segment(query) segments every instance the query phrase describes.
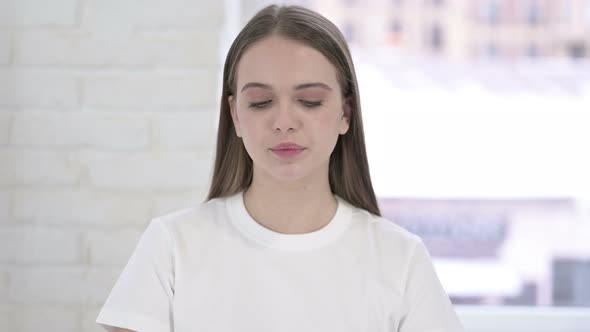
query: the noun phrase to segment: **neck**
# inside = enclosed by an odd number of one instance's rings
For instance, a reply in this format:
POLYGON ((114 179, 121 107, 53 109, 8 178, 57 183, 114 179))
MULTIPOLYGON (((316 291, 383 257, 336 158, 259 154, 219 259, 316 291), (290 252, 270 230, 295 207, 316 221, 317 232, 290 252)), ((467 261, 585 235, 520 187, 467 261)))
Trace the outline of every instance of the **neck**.
POLYGON ((312 232, 323 228, 332 220, 337 208, 337 202, 331 192, 327 174, 320 179, 304 179, 286 183, 255 173, 254 173, 252 184, 244 193, 244 203, 249 214, 261 225, 276 232, 287 234, 300 234, 312 232))

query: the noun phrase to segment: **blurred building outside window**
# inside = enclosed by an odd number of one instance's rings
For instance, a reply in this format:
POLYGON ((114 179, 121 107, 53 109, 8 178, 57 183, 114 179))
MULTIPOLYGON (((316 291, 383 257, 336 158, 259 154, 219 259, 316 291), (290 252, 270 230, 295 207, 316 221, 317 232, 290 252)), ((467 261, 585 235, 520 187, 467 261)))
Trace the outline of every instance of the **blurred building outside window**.
POLYGON ((429 38, 430 44, 431 49, 436 52, 441 51, 444 47, 444 36, 442 28, 437 24, 434 24, 430 29, 430 34, 429 38))
POLYGON ((540 23, 540 10, 538 1, 534 0, 530 0, 528 4, 527 11, 527 20, 529 25, 534 26, 540 23))
POLYGON ((459 306, 462 319, 469 331, 585 332, 590 324, 590 157, 587 153, 590 131, 590 0, 458 0, 436 1, 368 0, 363 2, 339 0, 300 0, 288 2, 302 4, 322 13, 338 26, 349 41, 359 81, 367 147, 372 179, 383 215, 423 238, 432 255, 440 278, 452 301, 459 306))
POLYGON ((590 264, 590 158, 586 152, 590 136, 586 123, 590 123, 590 0, 523 0, 387 1, 370 0, 349 8, 346 1, 314 0, 305 4, 323 13, 340 26, 351 45, 361 87, 361 97, 371 170, 383 215, 424 238, 434 258, 443 283, 455 304, 590 308, 589 268, 590 264))

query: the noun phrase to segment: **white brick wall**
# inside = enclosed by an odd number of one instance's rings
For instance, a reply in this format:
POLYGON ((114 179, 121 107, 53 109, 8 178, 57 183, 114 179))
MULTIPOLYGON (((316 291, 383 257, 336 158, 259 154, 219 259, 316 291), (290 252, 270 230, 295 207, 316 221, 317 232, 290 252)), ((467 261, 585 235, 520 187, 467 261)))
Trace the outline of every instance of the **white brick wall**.
POLYGON ((30 150, 11 148, 12 149, 0 150, 0 164, 2 164, 0 171, 0 186, 35 186, 33 185, 52 186, 67 185, 71 186, 76 185, 80 176, 80 166, 71 163, 68 152, 53 150, 30 150))
POLYGON ((13 221, 13 217, 12 212, 13 205, 12 192, 7 190, 0 189, 0 227, 1 227, 13 221))
MULTIPOLYGON (((16 34, 14 50, 14 60, 16 64, 33 65, 79 66, 124 66, 133 67, 164 66, 168 68, 197 67, 205 65, 214 65, 218 63, 217 51, 218 47, 217 36, 218 32, 213 30, 184 29, 161 29, 151 28, 146 30, 130 33, 126 38, 96 35, 85 31, 37 30, 23 31, 16 34), (105 52, 96 52, 97 49, 105 49, 105 52)), ((0 57, 0 61, 9 54, 0 57)), ((3 38, 0 34, 0 44, 3 38)), ((7 34, 4 39, 9 39, 7 34)))
POLYGON ((214 146, 216 137, 216 129, 218 116, 214 113, 198 112, 177 112, 170 114, 160 114, 154 117, 153 124, 153 144, 159 147, 167 150, 186 149, 198 148, 203 149, 214 146))
POLYGON ((13 320, 13 326, 5 331, 24 331, 28 332, 41 331, 80 331, 81 322, 80 321, 82 315, 79 310, 71 306, 35 305, 37 306, 23 306, 17 307, 16 316, 13 320))
POLYGON ((0 0, 0 331, 103 331, 94 323, 98 312, 151 218, 203 201, 211 172, 217 119, 220 69, 228 32, 224 2, 185 0, 54 0, 0 0))
POLYGON ((103 328, 99 326, 95 323, 96 318, 98 315, 100 310, 100 306, 95 306, 93 307, 85 308, 82 314, 82 331, 91 332, 106 332, 103 328))
MULTIPOLYGON (((47 148, 52 149, 65 148, 69 149, 80 148, 88 148, 102 150, 135 150, 140 149, 144 150, 150 147, 150 120, 143 115, 121 112, 36 112, 32 111, 21 114, 14 114, 10 139, 12 145, 23 148, 47 148)), ((0 127, 2 122, 0 117, 0 127)))
POLYGON ((118 278, 123 266, 120 265, 115 267, 100 267, 90 268, 85 272, 84 279, 85 282, 89 287, 86 293, 85 306, 100 306, 104 303, 105 297, 110 291, 118 278))
POLYGON ((103 189, 126 190, 170 190, 195 188, 203 190, 207 184, 211 166, 210 159, 204 152, 186 151, 188 152, 137 153, 138 154, 128 153, 124 154, 116 153, 92 152, 80 153, 80 161, 87 172, 88 185, 103 189))
POLYGON ((17 304, 69 305, 84 304, 88 302, 90 286, 87 281, 88 271, 88 267, 78 266, 41 265, 37 266, 16 266, 9 269, 9 277, 8 298, 17 304))
POLYGON ((8 31, 6 31, 0 30, 0 65, 6 65, 11 61, 12 43, 12 35, 13 34, 8 31))
POLYGON ((87 261, 94 266, 112 265, 123 266, 127 262, 141 235, 141 230, 137 229, 124 229, 122 230, 117 229, 113 230, 88 230, 84 236, 84 247, 87 261), (119 244, 113 247, 113 243, 119 244))
POLYGON ((13 306, 9 306, 5 304, 0 304, 0 331, 15 331, 16 329, 12 328, 14 327, 8 324, 11 324, 10 319, 13 315, 12 316, 12 311, 14 310, 13 306))
POLYGON ((80 88, 79 79, 72 73, 54 69, 17 67, 14 65, 8 66, 0 67, 0 109, 7 109, 24 110, 36 108, 41 108, 63 110, 73 110, 77 109, 80 103, 80 88))
POLYGON ((208 78, 215 77, 217 68, 209 69, 183 70, 175 72, 165 72, 153 71, 118 73, 111 73, 104 75, 94 75, 83 80, 82 89, 84 108, 118 109, 122 108, 131 109, 166 111, 211 107, 216 101, 215 97, 217 88, 208 78))
POLYGON ((151 213, 153 198, 147 193, 126 193, 114 191, 102 191, 89 188, 85 189, 55 188, 51 189, 19 189, 14 192, 12 209, 15 219, 29 222, 40 221, 46 224, 90 227, 106 227, 110 228, 133 224, 138 225, 146 225, 151 213))
MULTIPOLYGON (((0 308, 5 308, 7 303, 8 296, 9 276, 8 271, 4 268, 0 268, 0 308)), ((2 316, 1 312, 4 312, 0 309, 0 317, 2 316)), ((7 331, 3 329, 0 329, 0 330, 5 331, 7 331)), ((2 321, 2 318, 0 318, 0 322, 2 321)), ((0 327, 2 326, 2 323, 0 323, 0 327)))
POLYGON ((9 141, 10 134, 12 122, 12 115, 10 114, 4 114, 0 113, 0 148, 7 145, 9 141))
POLYGON ((152 215, 162 215, 171 212, 175 210, 180 206, 187 207, 197 204, 203 201, 203 197, 202 197, 197 193, 188 189, 183 191, 176 191, 172 194, 162 195, 156 197, 154 204, 154 208, 152 211, 152 215))
POLYGON ((81 264, 83 261, 82 240, 80 231, 68 229, 59 229, 49 226, 40 226, 28 225, 24 226, 1 227, 0 232, 0 263, 25 264, 81 264))
POLYGON ((78 0, 58 0, 50 2, 39 0, 4 0, 0 2, 0 27, 18 28, 37 27, 71 27, 76 23, 77 19, 78 6, 81 2, 78 0))

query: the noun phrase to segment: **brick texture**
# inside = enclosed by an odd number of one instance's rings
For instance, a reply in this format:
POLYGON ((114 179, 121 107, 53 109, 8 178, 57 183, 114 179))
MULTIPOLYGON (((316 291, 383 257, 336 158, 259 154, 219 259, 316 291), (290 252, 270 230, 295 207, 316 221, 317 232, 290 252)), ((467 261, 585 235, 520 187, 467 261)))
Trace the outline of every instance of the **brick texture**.
POLYGON ((95 322, 96 316, 151 218, 202 201, 210 177, 215 140, 222 47, 227 36, 224 2, 183 0, 147 0, 139 2, 132 0, 1 0, 0 5, 0 331, 103 331, 95 322))

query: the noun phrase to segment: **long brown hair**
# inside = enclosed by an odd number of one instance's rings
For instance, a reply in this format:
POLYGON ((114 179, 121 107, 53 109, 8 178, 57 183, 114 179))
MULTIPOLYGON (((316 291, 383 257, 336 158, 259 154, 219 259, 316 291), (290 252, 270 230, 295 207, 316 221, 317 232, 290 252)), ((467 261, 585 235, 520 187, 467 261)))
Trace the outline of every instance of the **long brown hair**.
POLYGON ((224 66, 220 114, 214 170, 207 201, 219 197, 226 197, 247 189, 252 182, 253 172, 253 164, 240 138, 236 135, 230 112, 228 97, 235 93, 237 65, 241 57, 250 45, 273 34, 304 43, 322 53, 336 68, 343 97, 347 99, 350 105, 349 128, 347 133, 339 137, 329 162, 329 183, 332 192, 353 205, 380 216, 380 212, 371 182, 366 154, 365 143, 357 79, 349 49, 342 34, 334 24, 320 14, 299 6, 284 6, 270 5, 259 11, 245 26, 234 40, 227 55, 224 66))

